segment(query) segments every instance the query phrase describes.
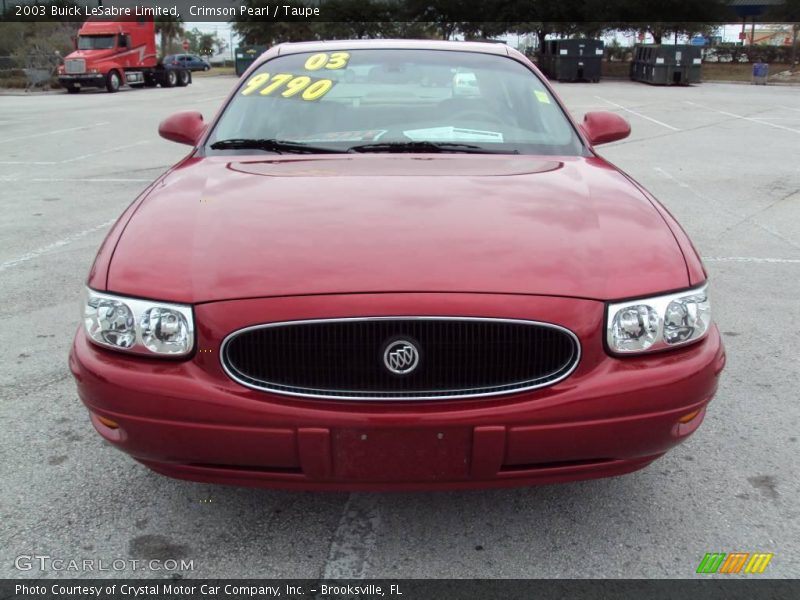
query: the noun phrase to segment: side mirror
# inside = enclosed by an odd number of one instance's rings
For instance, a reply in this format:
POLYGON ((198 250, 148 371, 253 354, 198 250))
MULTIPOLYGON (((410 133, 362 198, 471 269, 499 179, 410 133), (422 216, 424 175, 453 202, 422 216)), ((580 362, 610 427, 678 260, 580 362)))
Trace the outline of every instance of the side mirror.
POLYGON ((603 112, 590 112, 585 115, 581 128, 593 146, 623 139, 629 136, 631 131, 630 125, 625 119, 614 113, 602 111, 603 112))
POLYGON ((168 117, 159 124, 159 135, 165 139, 179 143, 195 146, 201 137, 204 131, 206 126, 203 120, 202 114, 196 111, 185 111, 176 113, 168 117))

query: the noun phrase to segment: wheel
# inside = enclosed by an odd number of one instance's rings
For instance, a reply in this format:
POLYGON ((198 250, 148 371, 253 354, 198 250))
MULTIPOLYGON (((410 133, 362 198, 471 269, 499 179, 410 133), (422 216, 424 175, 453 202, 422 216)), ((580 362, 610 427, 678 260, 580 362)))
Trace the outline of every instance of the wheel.
POLYGON ((146 72, 144 78, 144 83, 145 87, 152 88, 158 86, 158 81, 154 74, 150 72, 146 72))
POLYGON ((180 70, 177 75, 177 85, 180 87, 184 87, 188 85, 190 81, 190 76, 188 72, 184 70, 180 70))
POLYGON ((203 67, 203 71, 208 71, 210 70, 210 66, 207 65, 203 67))
POLYGON ((121 84, 120 74, 116 71, 112 71, 107 74, 106 80, 106 88, 109 93, 113 93, 118 92, 121 84))
POLYGON ((80 93, 81 89, 79 87, 72 85, 74 86, 68 86, 66 87, 67 93, 71 94, 75 94, 80 93))
POLYGON ((175 86, 177 82, 177 75, 175 70, 170 69, 165 72, 164 77, 162 81, 162 87, 168 87, 170 88, 175 86))

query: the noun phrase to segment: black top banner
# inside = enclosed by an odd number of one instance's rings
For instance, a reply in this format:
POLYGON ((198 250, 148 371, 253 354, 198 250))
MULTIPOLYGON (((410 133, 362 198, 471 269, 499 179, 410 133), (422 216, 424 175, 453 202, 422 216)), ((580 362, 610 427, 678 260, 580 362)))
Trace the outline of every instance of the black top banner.
POLYGON ((330 22, 421 22, 442 24, 449 23, 617 23, 622 26, 638 23, 716 23, 735 22, 745 18, 779 22, 800 21, 796 2, 787 3, 782 0, 455 0, 124 0, 1 0, 4 10, 2 19, 8 21, 82 21, 92 17, 112 20, 145 16, 189 22, 195 21, 330 22))
POLYGON ((357 599, 362 600, 588 600, 794 600, 800 596, 800 585, 797 581, 744 578, 740 576, 699 580, 512 580, 506 579, 454 580, 385 579, 349 580, 195 580, 190 579, 170 580, 75 579, 69 580, 38 579, 20 580, 0 580, 0 600, 271 600, 275 598, 290 600, 312 599, 329 600, 357 599))

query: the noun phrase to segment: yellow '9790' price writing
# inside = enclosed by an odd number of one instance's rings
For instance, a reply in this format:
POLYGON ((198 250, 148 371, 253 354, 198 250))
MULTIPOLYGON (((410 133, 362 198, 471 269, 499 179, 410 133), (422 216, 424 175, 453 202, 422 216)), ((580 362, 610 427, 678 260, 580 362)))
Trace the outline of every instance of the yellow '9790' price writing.
POLYGON ((320 79, 314 80, 307 76, 298 76, 287 73, 279 73, 272 76, 268 73, 260 73, 247 80, 240 94, 247 96, 259 91, 259 95, 268 96, 281 89, 280 96, 286 98, 298 97, 306 101, 315 101, 324 96, 333 86, 333 81, 329 79, 320 79))
POLYGON ((350 56, 348 52, 334 52, 329 54, 325 53, 318 53, 311 56, 306 60, 304 67, 306 70, 313 71, 319 70, 323 68, 331 70, 341 69, 347 66, 350 56))

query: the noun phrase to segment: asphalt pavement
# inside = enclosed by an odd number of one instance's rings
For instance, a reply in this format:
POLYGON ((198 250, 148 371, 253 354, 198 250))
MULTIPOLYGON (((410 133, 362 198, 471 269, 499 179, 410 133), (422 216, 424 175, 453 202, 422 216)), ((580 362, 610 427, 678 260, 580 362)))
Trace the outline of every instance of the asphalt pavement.
POLYGON ((211 117, 235 81, 232 77, 198 78, 189 88, 0 97, 0 561, 0 577, 254 577, 692 577, 705 552, 774 552, 765 577, 800 576, 799 459, 800 310, 800 87, 704 84, 687 88, 659 88, 627 82, 558 85, 557 89, 578 119, 588 110, 615 110, 631 121, 632 137, 603 147, 601 153, 651 190, 682 223, 703 256, 711 278, 714 312, 728 350, 728 367, 702 427, 691 439, 642 471, 623 477, 561 485, 493 491, 382 494, 306 493, 225 487, 172 480, 155 474, 104 443, 92 429, 67 368, 68 347, 79 320, 79 296, 94 255, 111 223, 150 181, 184 155, 188 148, 158 138, 157 122, 176 110, 197 109, 211 117), (84 572, 40 568, 43 559, 19 557, 47 556, 66 560, 125 561, 124 568, 84 572), (192 570, 134 570, 132 560, 189 560, 192 570))

